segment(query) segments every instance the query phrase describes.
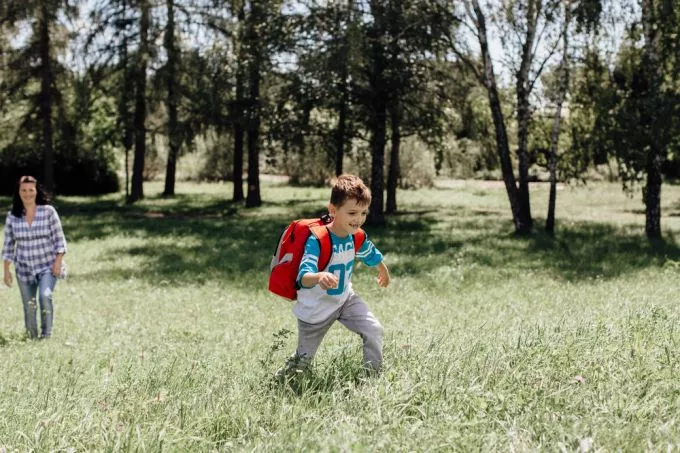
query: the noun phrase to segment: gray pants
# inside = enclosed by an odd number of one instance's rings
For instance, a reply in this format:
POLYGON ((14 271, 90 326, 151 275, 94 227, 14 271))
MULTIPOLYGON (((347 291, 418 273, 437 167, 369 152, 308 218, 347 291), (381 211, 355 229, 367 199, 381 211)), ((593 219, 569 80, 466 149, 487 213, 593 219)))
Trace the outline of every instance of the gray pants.
POLYGON ((364 364, 374 370, 378 370, 382 362, 382 351, 383 327, 359 296, 353 294, 335 313, 322 323, 312 324, 298 320, 298 346, 295 355, 299 362, 307 363, 312 360, 323 338, 333 323, 337 320, 350 330, 360 335, 363 341, 363 354, 364 364))

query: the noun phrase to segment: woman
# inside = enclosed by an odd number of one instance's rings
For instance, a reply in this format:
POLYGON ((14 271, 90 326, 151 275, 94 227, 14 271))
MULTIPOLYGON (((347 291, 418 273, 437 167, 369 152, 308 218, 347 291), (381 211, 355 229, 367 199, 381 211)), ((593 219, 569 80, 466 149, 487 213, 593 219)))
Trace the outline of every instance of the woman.
POLYGON ((2 254, 4 262, 4 282, 8 287, 12 285, 12 277, 10 271, 10 263, 14 263, 17 281, 23 303, 26 330, 31 338, 38 338, 36 292, 38 292, 41 318, 41 338, 48 338, 52 335, 53 313, 52 293, 55 287, 57 278, 65 276, 65 266, 62 258, 66 252, 66 243, 59 217, 55 209, 49 205, 49 198, 35 178, 31 176, 23 176, 18 180, 13 199, 12 209, 7 217, 4 231, 5 237, 2 254))

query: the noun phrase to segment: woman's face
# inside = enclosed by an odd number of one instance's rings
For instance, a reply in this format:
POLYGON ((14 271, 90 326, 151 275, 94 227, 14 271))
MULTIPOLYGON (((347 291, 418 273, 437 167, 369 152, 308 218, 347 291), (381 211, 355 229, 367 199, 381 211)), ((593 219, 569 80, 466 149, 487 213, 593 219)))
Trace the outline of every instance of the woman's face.
POLYGON ((23 206, 35 204, 37 193, 36 184, 30 182, 20 183, 19 191, 19 195, 22 202, 25 205, 23 206))

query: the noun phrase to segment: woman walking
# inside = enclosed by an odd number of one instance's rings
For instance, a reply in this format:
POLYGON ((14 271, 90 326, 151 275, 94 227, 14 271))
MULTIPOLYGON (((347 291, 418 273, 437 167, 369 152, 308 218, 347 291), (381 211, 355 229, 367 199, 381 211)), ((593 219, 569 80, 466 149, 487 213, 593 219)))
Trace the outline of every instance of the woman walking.
POLYGON ((51 337, 54 313, 52 293, 56 285, 56 279, 65 277, 65 265, 62 258, 66 252, 66 243, 60 220, 56 210, 52 207, 48 196, 33 176, 23 176, 18 180, 13 199, 12 209, 7 216, 4 232, 5 238, 2 253, 4 264, 4 283, 10 288, 12 284, 12 276, 10 272, 10 263, 14 263, 17 282, 22 298, 26 331, 30 338, 38 338, 36 292, 40 307, 41 329, 41 338, 51 337))

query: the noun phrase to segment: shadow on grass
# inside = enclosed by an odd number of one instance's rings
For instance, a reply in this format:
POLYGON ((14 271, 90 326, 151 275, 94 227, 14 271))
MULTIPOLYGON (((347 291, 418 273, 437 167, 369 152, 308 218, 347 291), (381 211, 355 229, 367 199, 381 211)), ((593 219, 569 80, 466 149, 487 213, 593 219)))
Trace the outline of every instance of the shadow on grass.
MULTIPOLYGON (((179 196, 172 200, 156 198, 139 205, 128 206, 119 201, 109 199, 89 201, 61 199, 58 206, 69 241, 123 237, 100 258, 111 262, 104 271, 85 272, 77 277, 111 280, 133 277, 153 281, 161 279, 178 284, 216 279, 235 282, 252 282, 255 276, 265 285, 272 253, 284 227, 294 218, 318 216, 325 208, 310 210, 306 201, 294 202, 266 203, 259 209, 244 209, 241 204, 196 194, 179 196), (122 269, 115 264, 126 256, 143 257, 143 266, 136 270, 122 269), (141 238, 143 245, 138 240, 125 246, 125 238, 141 238), (277 215, 269 213, 269 208, 276 208, 277 215)), ((366 227, 369 236, 383 253, 399 256, 390 266, 393 275, 421 276, 443 267, 473 264, 517 275, 531 271, 551 272, 557 277, 572 280, 595 278, 612 278, 645 268, 661 266, 669 260, 680 261, 680 249, 672 236, 664 242, 649 243, 641 232, 602 223, 578 223, 560 227, 555 238, 542 232, 537 218, 537 231, 528 237, 517 237, 507 233, 513 229, 509 221, 494 212, 451 206, 444 210, 434 211, 417 207, 389 218, 388 225, 381 227, 366 227)))
MULTIPOLYGON (((582 222, 560 227, 555 237, 545 233, 539 226, 532 235, 520 236, 508 233, 513 228, 509 221, 495 221, 490 217, 490 213, 459 209, 455 216, 440 212, 435 219, 420 218, 412 222, 392 220, 390 225, 376 232, 380 250, 401 254, 399 262, 389 267, 393 275, 426 274, 440 267, 471 264, 518 274, 536 271, 547 271, 560 278, 573 281, 594 278, 613 278, 649 267, 659 267, 668 262, 680 261, 680 248, 672 235, 661 241, 648 241, 638 227, 634 229, 593 222, 582 222)), ((536 219, 536 225, 542 225, 541 219, 536 219)))

